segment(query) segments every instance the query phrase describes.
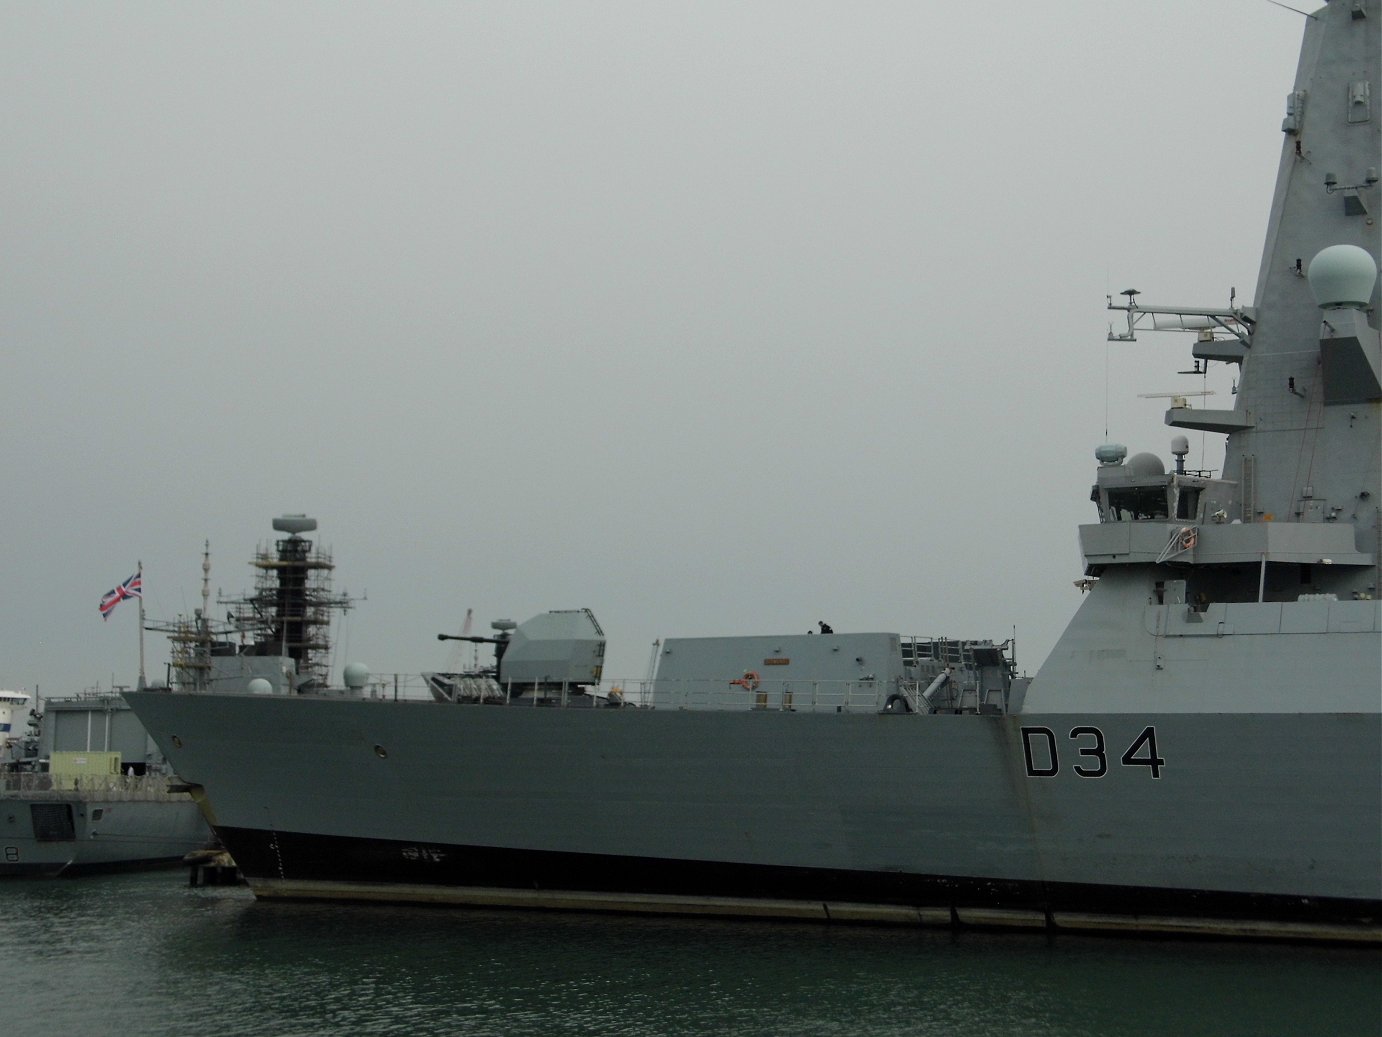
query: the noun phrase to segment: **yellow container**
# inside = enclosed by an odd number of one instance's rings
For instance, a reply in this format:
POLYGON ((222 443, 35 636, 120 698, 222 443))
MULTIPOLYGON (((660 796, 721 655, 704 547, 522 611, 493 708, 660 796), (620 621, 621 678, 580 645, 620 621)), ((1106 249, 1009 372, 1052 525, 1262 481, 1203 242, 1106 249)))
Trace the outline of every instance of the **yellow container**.
POLYGON ((49 769, 54 776, 117 775, 121 773, 121 754, 117 752, 67 752, 53 752, 50 757, 49 769))

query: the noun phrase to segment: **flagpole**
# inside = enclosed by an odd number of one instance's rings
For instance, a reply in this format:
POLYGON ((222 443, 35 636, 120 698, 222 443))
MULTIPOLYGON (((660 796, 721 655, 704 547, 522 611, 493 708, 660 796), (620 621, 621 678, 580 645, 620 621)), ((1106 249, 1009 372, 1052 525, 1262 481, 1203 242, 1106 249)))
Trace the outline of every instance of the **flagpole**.
POLYGON ((138 689, 143 690, 146 685, 144 641, 144 630, 145 618, 144 601, 142 591, 142 559, 138 563, 138 576, 140 584, 139 607, 139 672, 138 689))

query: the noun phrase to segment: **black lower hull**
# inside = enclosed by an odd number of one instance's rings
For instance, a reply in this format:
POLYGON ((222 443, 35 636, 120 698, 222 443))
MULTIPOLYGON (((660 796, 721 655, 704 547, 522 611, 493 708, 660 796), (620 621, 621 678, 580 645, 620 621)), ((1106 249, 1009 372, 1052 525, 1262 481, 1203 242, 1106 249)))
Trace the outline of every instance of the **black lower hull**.
MULTIPOLYGON (((1049 926, 1060 915, 1119 918, 1118 931, 1168 929, 1157 920, 1213 919, 1227 935, 1243 922, 1285 927, 1281 935, 1309 938, 1312 928, 1357 930, 1361 939, 1374 942, 1382 931, 1382 904, 1374 901, 1273 895, 1227 891, 1156 888, 770 866, 717 862, 624 857, 487 847, 427 845, 236 828, 216 829, 251 886, 271 887, 278 898, 300 895, 333 899, 466 900, 466 896, 437 897, 436 890, 515 891, 514 903, 557 906, 558 900, 544 901, 541 894, 589 894, 575 903, 612 910, 657 911, 662 902, 753 903, 753 915, 773 914, 771 904, 881 905, 945 911, 954 922, 963 923, 968 910, 1007 912, 1011 918, 1044 918, 1049 926), (1130 919, 1143 919, 1147 925, 1127 924, 1130 919)), ((730 907, 698 913, 736 913, 730 907)), ((506 902, 489 896, 483 903, 506 902)))

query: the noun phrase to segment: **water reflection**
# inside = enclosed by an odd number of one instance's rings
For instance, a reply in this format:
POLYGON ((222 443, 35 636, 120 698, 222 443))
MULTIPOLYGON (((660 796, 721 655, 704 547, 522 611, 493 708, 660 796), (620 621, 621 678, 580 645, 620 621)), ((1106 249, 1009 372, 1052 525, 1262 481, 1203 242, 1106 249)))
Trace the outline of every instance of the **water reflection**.
POLYGON ((14 1018, 42 1019, 44 1032, 127 1030, 144 1034, 412 1034, 505 1035, 596 1034, 1013 1035, 1376 1033, 1382 1026, 1376 952, 1235 944, 1137 941, 798 925, 366 906, 255 903, 244 889, 188 890, 177 873, 0 886, 0 954, 24 964, 14 1018))

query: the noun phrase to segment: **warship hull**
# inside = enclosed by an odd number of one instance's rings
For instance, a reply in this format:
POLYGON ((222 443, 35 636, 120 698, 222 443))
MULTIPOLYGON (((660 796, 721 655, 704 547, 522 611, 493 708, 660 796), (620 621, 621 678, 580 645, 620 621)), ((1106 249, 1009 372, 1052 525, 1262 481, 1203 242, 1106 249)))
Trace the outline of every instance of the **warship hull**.
POLYGON ((1270 935, 1375 941, 1382 935, 1382 790, 1376 768, 1382 721, 1377 715, 1272 715, 1062 714, 977 716, 562 709, 143 693, 129 696, 189 783, 217 791, 207 817, 260 897, 410 901, 904 922, 1270 935))
POLYGON ((186 854, 206 846, 211 838, 198 806, 186 795, 160 800, 142 800, 71 791, 46 793, 0 792, 0 877, 56 877, 110 871, 152 868, 180 863, 186 854))
MULTIPOLYGON (((1171 437, 1172 464, 1107 439, 1095 448, 1094 521, 1079 528, 1084 601, 1035 677, 1018 676, 1005 644, 858 633, 756 637, 661 641, 650 708, 559 708, 569 704, 624 706, 622 695, 599 696, 604 640, 589 611, 494 623, 494 637, 458 636, 495 645, 495 667, 464 678, 432 674, 435 703, 376 701, 349 666, 340 691, 299 684, 294 695, 130 694, 131 702, 260 896, 409 901, 1296 938, 1382 942, 1382 614, 1378 611, 1382 540, 1382 357, 1377 158, 1382 149, 1382 0, 1333 0, 1308 17, 1294 87, 1286 98, 1278 173, 1254 304, 1205 307, 1151 306, 1132 288, 1107 302, 1128 324, 1110 340, 1129 344, 1159 328, 1192 331, 1190 376, 1229 382, 1232 409, 1190 407, 1203 392, 1169 393, 1168 427, 1226 436, 1220 467, 1188 468, 1189 437, 1171 437)), ((289 539, 280 548, 279 624, 259 645, 268 655, 313 608, 301 598, 310 544, 289 539)), ((984 571, 986 557, 955 558, 957 581, 984 571)))

